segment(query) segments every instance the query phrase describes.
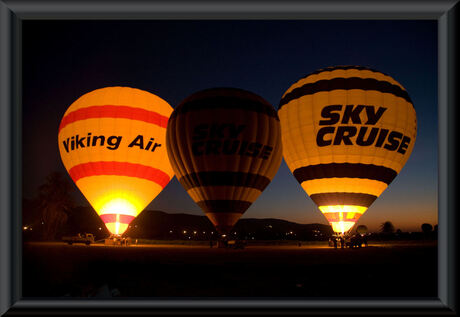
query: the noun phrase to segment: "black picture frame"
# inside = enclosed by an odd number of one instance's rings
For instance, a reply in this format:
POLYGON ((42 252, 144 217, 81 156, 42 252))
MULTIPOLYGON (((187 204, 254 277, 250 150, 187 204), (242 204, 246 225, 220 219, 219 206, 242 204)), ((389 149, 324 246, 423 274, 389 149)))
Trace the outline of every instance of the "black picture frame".
POLYGON ((357 314, 389 314, 400 313, 418 315, 456 314, 458 309, 457 298, 457 233, 458 223, 456 194, 457 170, 456 122, 458 118, 456 107, 459 100, 457 87, 458 79, 459 34, 458 29, 459 1, 332 1, 272 1, 268 0, 236 1, 182 1, 178 0, 162 1, 112 1, 0 0, 0 212, 0 313, 7 315, 31 315, 100 314, 123 315, 190 314, 251 314, 268 315, 311 314, 334 315, 357 314), (341 300, 324 298, 316 300, 285 300, 205 299, 182 300, 172 298, 127 300, 26 300, 21 298, 21 120, 21 21, 33 19, 49 20, 54 19, 413 19, 429 19, 438 21, 438 48, 439 100, 438 104, 439 124, 439 175, 438 298, 422 299, 341 300))

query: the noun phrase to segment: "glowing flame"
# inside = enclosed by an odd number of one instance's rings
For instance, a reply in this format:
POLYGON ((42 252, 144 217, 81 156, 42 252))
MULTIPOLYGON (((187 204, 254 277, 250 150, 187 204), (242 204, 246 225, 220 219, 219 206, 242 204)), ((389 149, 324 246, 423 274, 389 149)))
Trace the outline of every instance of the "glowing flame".
POLYGON ((122 198, 114 198, 107 202, 99 209, 99 213, 100 215, 105 214, 126 214, 136 216, 137 212, 135 207, 131 202, 126 199, 122 198))
POLYGON ((124 233, 127 229, 129 224, 140 212, 132 202, 126 198, 115 197, 117 198, 105 199, 97 211, 101 218, 104 222, 108 230, 113 234, 120 235, 124 233))
POLYGON ((334 232, 339 232, 343 234, 351 229, 358 220, 363 213, 367 210, 367 207, 358 206, 342 205, 335 205, 333 206, 320 206, 319 208, 326 218, 331 225, 334 232))

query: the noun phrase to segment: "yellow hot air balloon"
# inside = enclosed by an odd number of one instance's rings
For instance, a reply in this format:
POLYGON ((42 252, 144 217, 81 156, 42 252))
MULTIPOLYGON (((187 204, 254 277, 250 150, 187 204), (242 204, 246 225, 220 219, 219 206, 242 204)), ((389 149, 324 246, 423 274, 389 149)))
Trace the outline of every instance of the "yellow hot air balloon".
POLYGON ((127 229, 129 224, 162 190, 174 175, 167 156, 165 137, 168 119, 173 109, 166 101, 148 92, 128 87, 109 87, 91 91, 77 99, 65 112, 59 127, 58 142, 62 161, 74 182, 101 218, 110 232, 119 236, 127 229))
POLYGON ((281 136, 279 121, 275 109, 264 99, 250 92, 233 88, 214 88, 195 93, 184 100, 173 112, 168 123, 167 134, 167 148, 171 164, 179 181, 191 197, 202 209, 221 235, 226 235, 241 216, 258 197, 274 177, 280 165, 282 159, 281 136))
POLYGON ((316 204, 332 226, 334 231, 343 233, 351 229, 360 217, 381 194, 402 169, 412 152, 416 138, 416 113, 410 97, 404 87, 388 75, 365 67, 355 66, 339 66, 318 70, 297 81, 284 94, 280 102, 278 113, 282 129, 283 155, 290 170, 306 192, 316 204))

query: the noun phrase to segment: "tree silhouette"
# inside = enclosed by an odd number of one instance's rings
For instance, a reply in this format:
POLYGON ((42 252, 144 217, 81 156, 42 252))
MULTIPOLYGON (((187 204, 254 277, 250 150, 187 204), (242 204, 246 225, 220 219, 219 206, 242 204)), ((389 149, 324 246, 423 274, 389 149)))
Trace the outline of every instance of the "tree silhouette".
POLYGON ((54 240, 58 232, 62 229, 68 218, 68 213, 75 205, 70 193, 72 190, 72 185, 60 172, 53 172, 47 176, 44 184, 39 187, 38 202, 41 215, 43 230, 43 238, 47 240, 54 240))
POLYGON ((395 230, 394 226, 391 221, 387 221, 383 223, 382 223, 380 227, 380 231, 383 233, 393 233, 395 230))
POLYGON ((368 230, 367 226, 363 225, 359 225, 356 230, 356 232, 360 234, 364 234, 368 232, 368 230))
POLYGON ((421 227, 422 231, 426 234, 431 232, 433 230, 433 226, 431 224, 425 223, 421 225, 421 227))

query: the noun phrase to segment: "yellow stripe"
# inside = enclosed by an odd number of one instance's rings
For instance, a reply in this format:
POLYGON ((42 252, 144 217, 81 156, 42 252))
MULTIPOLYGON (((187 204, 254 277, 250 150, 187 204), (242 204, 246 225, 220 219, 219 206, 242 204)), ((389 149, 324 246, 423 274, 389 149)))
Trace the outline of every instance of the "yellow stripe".
POLYGON ((76 165, 89 162, 102 161, 108 161, 127 162, 151 166, 160 169, 172 177, 174 173, 168 159, 165 141, 166 129, 155 125, 144 122, 126 119, 117 119, 106 118, 102 119, 88 119, 74 122, 65 127, 59 134, 58 139, 61 158, 67 170, 76 165), (71 150, 69 141, 69 152, 67 152, 63 142, 77 134, 84 139, 83 143, 85 147, 71 150), (143 149, 136 145, 128 147, 140 134, 142 137, 143 149), (95 146, 92 146, 93 142, 95 136, 105 136, 103 146, 100 138, 95 140, 95 146), (90 146, 87 146, 88 133, 91 133, 90 140, 90 146), (122 136, 119 145, 116 147, 118 136, 122 136), (112 136, 116 136, 111 139, 113 145, 108 144, 108 139, 112 136), (155 143, 161 144, 152 152, 155 143), (147 146, 151 141, 151 145, 147 151, 147 146))
POLYGON ((226 200, 228 199, 246 201, 253 203, 262 192, 258 189, 240 186, 203 186, 201 187, 196 187, 192 188, 187 191, 191 198, 196 202, 207 200, 226 200))
MULTIPOLYGON (((283 150, 283 154, 290 169, 294 170, 300 167, 311 165, 334 163, 355 163, 370 164, 387 167, 399 172, 409 157, 415 143, 416 133, 415 123, 416 118, 415 111, 409 102, 392 94, 373 91, 367 91, 364 95, 362 90, 353 90, 349 91, 338 90, 330 92, 321 92, 311 95, 304 96, 292 101, 278 112, 281 123, 283 150), (344 100, 349 104, 362 104, 367 103, 377 106, 383 106, 387 108, 383 117, 374 127, 395 130, 411 137, 411 142, 404 156, 395 151, 390 152, 382 147, 378 148, 373 145, 364 147, 350 146, 332 146, 318 147, 316 143, 316 136, 319 128, 318 123, 321 119, 321 110, 325 104, 343 104, 344 100)), ((363 111, 361 118, 363 123, 367 120, 366 116, 363 111)), ((358 129, 365 125, 355 125, 358 129)), ((325 138, 332 138, 334 135, 329 135, 325 138)), ((355 135, 352 140, 357 140, 355 135)), ((339 123, 334 126, 342 125, 339 123)))
POLYGON ((324 193, 344 192, 345 193, 361 193, 373 195, 378 197, 386 189, 388 185, 386 183, 375 180, 356 178, 329 178, 325 179, 317 179, 305 181, 301 185, 308 195, 324 193))

